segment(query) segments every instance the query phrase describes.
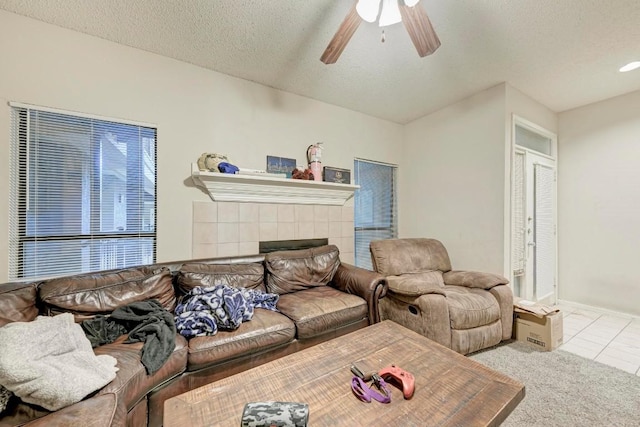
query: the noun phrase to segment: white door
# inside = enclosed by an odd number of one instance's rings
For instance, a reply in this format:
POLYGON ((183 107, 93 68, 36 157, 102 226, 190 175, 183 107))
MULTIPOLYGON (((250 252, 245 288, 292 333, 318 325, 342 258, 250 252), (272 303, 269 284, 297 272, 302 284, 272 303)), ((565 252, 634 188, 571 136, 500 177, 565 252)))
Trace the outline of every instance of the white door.
POLYGON ((513 182, 514 189, 512 199, 513 214, 512 221, 512 270, 514 294, 523 298, 548 304, 553 304, 557 301, 556 264, 557 254, 556 205, 556 177, 555 160, 549 156, 524 147, 517 146, 514 153, 513 182))

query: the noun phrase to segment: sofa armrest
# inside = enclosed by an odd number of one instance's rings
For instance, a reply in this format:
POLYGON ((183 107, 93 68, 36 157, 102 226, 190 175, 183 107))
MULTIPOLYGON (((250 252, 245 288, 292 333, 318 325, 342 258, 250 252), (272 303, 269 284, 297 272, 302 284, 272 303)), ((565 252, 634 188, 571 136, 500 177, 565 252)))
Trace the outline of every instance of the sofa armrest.
POLYGON ((443 274, 443 276, 445 285, 459 286, 463 286, 471 288, 478 288, 487 290, 499 285, 504 285, 509 284, 509 280, 502 275, 490 273, 471 271, 450 271, 443 274))
POLYGON ((126 417, 126 408, 118 404, 117 397, 113 392, 95 396, 66 407, 25 424, 24 427, 99 427, 124 426, 126 417))
POLYGON ((387 289, 387 284, 385 278, 381 274, 348 264, 340 263, 336 272, 330 285, 339 290, 362 297, 367 302, 369 314, 368 315, 370 324, 379 323, 380 317, 378 306, 378 300, 386 295, 387 289))

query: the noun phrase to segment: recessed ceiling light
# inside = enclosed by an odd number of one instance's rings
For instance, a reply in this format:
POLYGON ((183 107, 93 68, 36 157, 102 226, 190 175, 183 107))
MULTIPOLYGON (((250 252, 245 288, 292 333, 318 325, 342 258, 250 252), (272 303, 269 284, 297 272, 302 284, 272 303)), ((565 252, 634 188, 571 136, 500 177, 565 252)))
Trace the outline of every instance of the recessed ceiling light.
POLYGON ((635 69, 640 68, 640 61, 633 61, 635 62, 631 62, 626 65, 625 65, 618 70, 621 72, 626 72, 631 71, 635 69))

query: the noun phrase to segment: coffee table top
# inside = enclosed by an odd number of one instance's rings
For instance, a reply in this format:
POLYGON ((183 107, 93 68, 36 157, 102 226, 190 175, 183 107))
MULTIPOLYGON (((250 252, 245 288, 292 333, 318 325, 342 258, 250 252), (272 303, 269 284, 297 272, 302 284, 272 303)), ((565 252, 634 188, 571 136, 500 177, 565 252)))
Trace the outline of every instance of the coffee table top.
POLYGON ((384 321, 193 390, 167 400, 164 409, 164 427, 205 426, 239 426, 244 405, 248 402, 261 401, 284 401, 309 403, 309 426, 352 426, 356 425, 409 426, 447 425, 482 426, 499 425, 525 396, 524 384, 486 367, 391 321, 384 321), (392 396, 390 404, 360 402, 353 394, 350 387, 352 375, 349 368, 353 362, 364 371, 377 371, 393 363, 415 375, 415 393, 411 400, 404 400, 401 390, 390 385, 392 396))

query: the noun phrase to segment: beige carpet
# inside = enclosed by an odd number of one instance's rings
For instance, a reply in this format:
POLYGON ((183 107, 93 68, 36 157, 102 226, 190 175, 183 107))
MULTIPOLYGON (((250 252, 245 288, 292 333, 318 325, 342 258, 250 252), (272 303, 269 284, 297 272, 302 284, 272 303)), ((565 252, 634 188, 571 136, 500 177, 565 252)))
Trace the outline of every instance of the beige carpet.
POLYGON ((542 352, 526 344, 519 342, 512 342, 472 354, 470 358, 524 383, 526 394, 524 399, 502 425, 507 426, 597 426, 636 427, 640 426, 640 377, 612 367, 560 350, 549 352, 542 352))

